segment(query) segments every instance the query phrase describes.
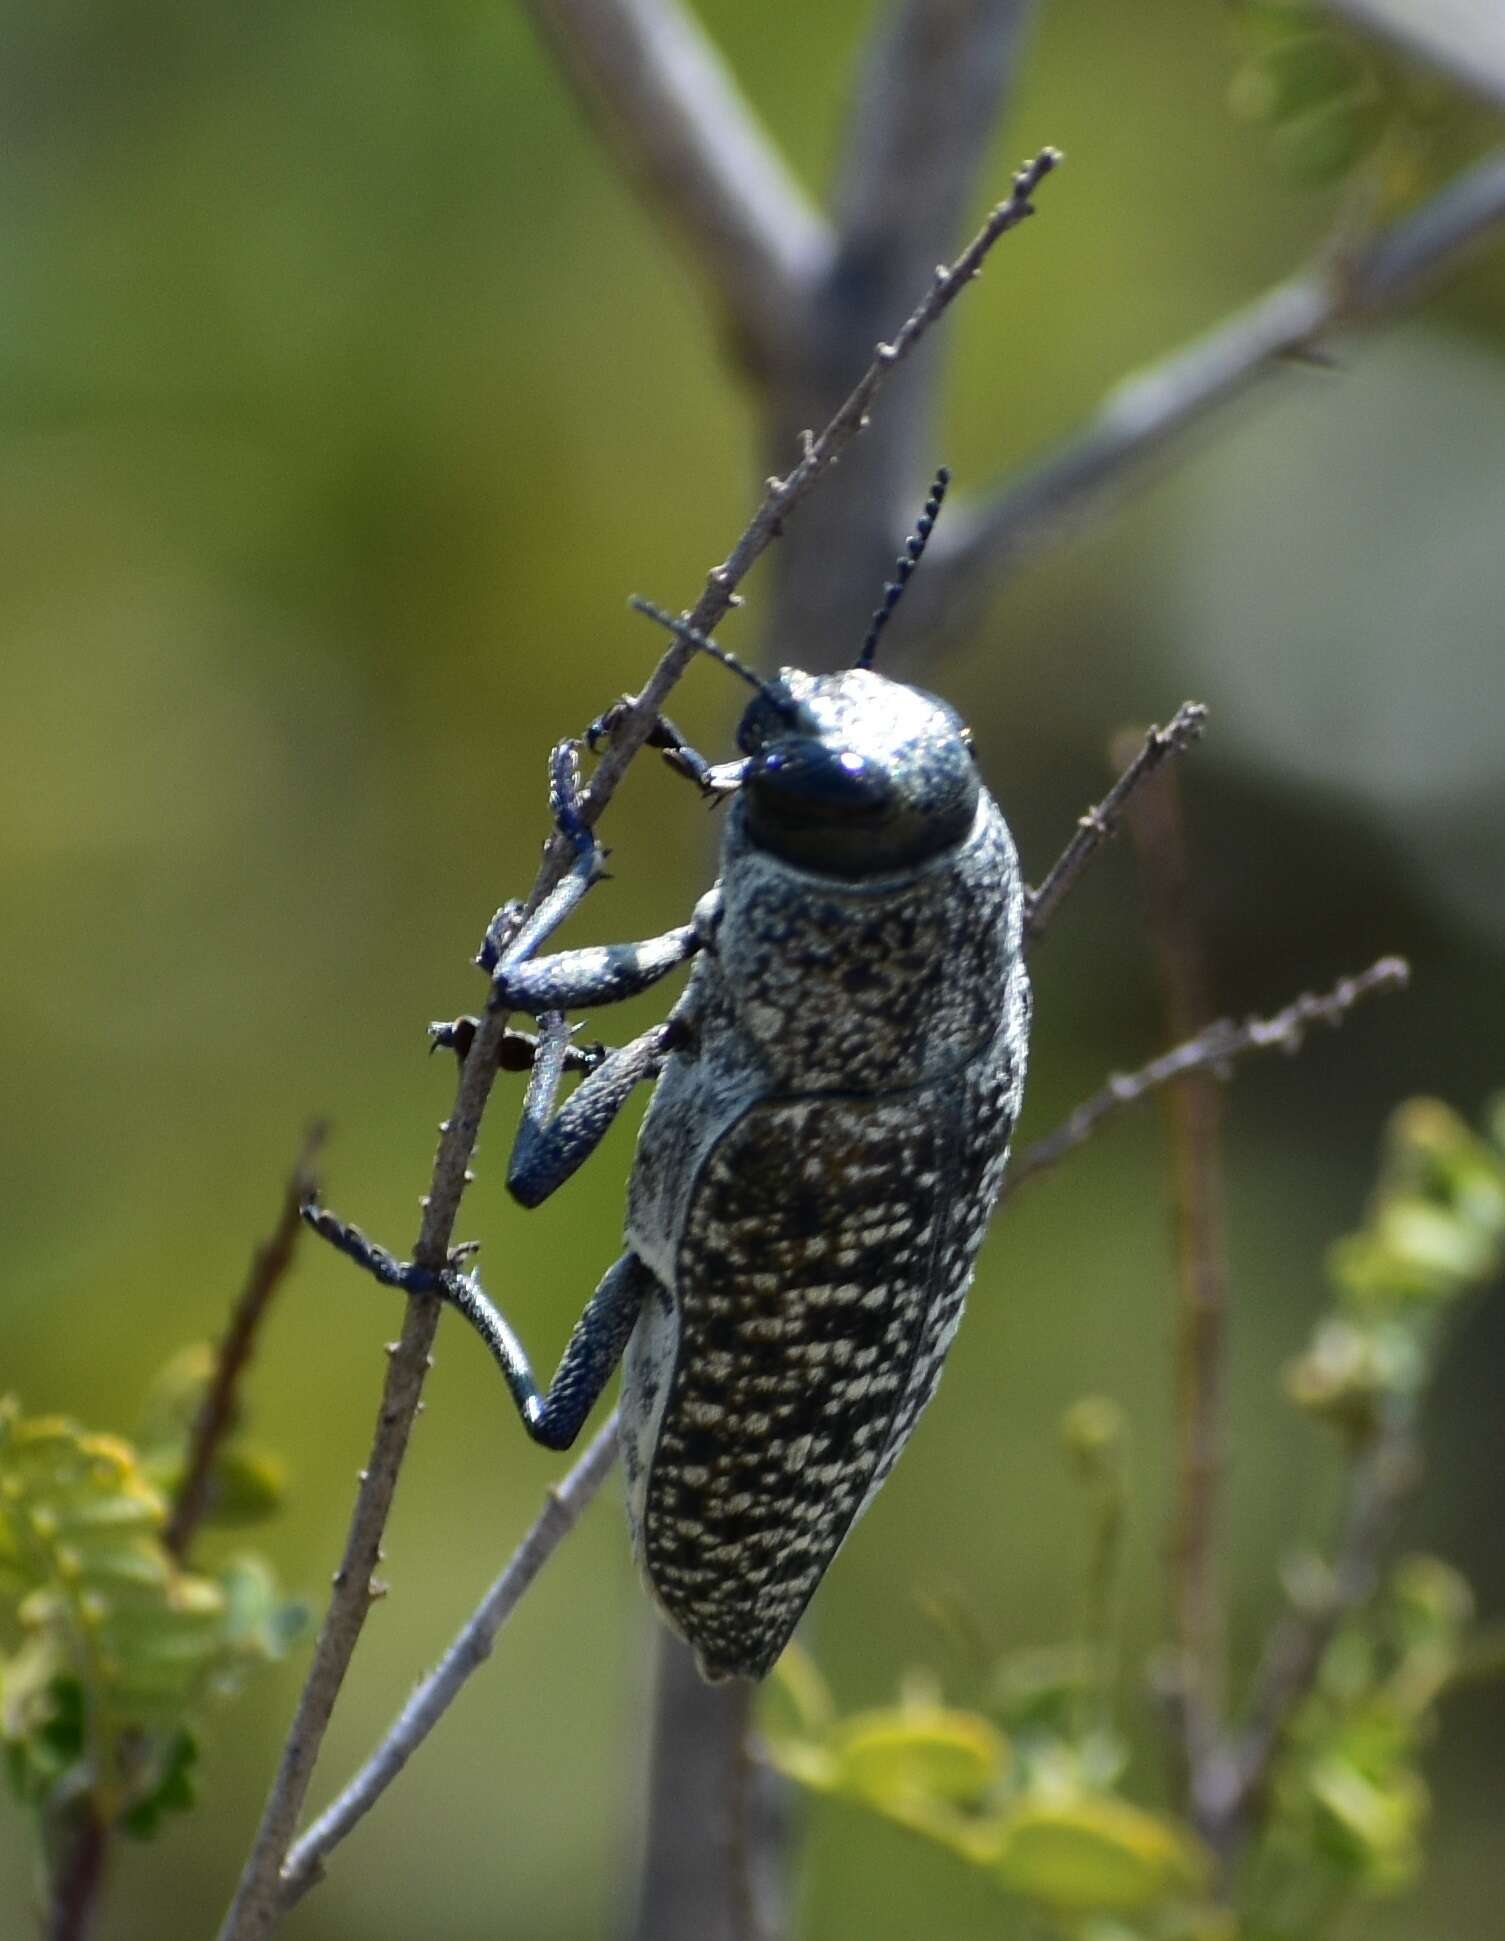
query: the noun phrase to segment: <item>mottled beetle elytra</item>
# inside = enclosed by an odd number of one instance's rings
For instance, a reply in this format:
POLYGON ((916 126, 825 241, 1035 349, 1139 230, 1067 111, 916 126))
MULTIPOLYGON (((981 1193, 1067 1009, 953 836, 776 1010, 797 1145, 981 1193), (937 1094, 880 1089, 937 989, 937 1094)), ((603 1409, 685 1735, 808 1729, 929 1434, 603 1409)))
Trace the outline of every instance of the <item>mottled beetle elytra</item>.
MULTIPOLYGON (((945 702, 874 670, 875 647, 928 538, 948 480, 942 470, 851 668, 825 677, 789 668, 766 680, 659 608, 635 604, 727 666, 755 690, 738 729, 739 760, 709 764, 662 718, 651 739, 706 793, 730 797, 717 881, 685 925, 644 942, 539 955, 537 949, 600 874, 601 851, 575 812, 578 745, 563 742, 551 758, 551 808, 577 853, 571 873, 524 926, 510 907, 495 920, 482 953, 492 1008, 532 1014, 540 1028, 507 1185, 523 1205, 537 1205, 576 1172, 638 1083, 656 1080, 631 1169, 624 1248, 585 1307, 547 1392, 539 1391, 517 1339, 471 1272, 384 1277, 439 1292, 477 1327, 500 1365, 529 1434, 554 1449, 571 1445, 617 1364, 622 1362, 621 1435, 633 1546, 650 1590, 709 1678, 762 1678, 776 1661, 835 1554, 888 1475, 936 1386, 999 1187, 1024 1081, 1031 1004, 1022 951, 1025 892, 1011 834, 979 776, 965 727, 945 702), (666 1021, 617 1051, 586 1057, 574 1048, 564 1015, 637 993, 691 959, 692 975, 666 1021), (562 1107, 555 1100, 565 1067, 586 1072, 562 1107)), ((372 1265, 370 1244, 315 1208, 319 1230, 372 1265)))

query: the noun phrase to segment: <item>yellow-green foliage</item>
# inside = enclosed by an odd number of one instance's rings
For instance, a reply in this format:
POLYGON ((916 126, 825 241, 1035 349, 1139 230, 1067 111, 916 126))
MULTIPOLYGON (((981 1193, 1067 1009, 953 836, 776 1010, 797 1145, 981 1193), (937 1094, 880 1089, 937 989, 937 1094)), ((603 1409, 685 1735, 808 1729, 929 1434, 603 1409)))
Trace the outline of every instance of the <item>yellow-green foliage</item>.
POLYGON ((1365 1226, 1334 1245, 1327 1263, 1336 1301, 1320 1322, 1307 1352, 1287 1370, 1286 1389, 1297 1405, 1360 1440, 1373 1432, 1385 1410, 1411 1405, 1431 1370, 1439 1328, 1458 1300, 1493 1283, 1505 1268, 1505 1150, 1500 1142, 1502 1113, 1496 1107, 1494 1137, 1479 1137, 1448 1105, 1420 1098, 1401 1107, 1390 1121, 1381 1173, 1365 1226))
POLYGON ((249 1661, 277 1649, 288 1626, 267 1571, 253 1559, 231 1563, 215 1578, 180 1570, 161 1542, 167 1507, 130 1443, 119 1437, 88 1433, 63 1417, 24 1418, 14 1398, 0 1401, 0 1636, 8 1650, 0 1660, 0 1717, 12 1779, 23 1798, 38 1806, 88 1790, 101 1817, 136 1832, 151 1832, 163 1807, 188 1803, 187 1770, 195 1756, 190 1719, 209 1691, 230 1684, 249 1661))
POLYGON ((1086 1937, 1101 1917, 1153 1914, 1156 1935, 1211 1935, 1201 1897, 1210 1875, 1210 1858, 1194 1835, 1171 1816, 1143 1810, 1113 1790, 1123 1760, 1116 1744, 1101 1735, 1077 1741, 1039 1725, 1040 1712, 1030 1705, 1014 1731, 979 1713, 946 1707, 928 1692, 911 1692, 897 1706, 836 1720, 814 1667, 794 1648, 779 1666, 780 1693, 794 1716, 767 1724, 773 1763, 809 1788, 847 1799, 943 1846, 982 1870, 1007 1894, 1032 1906, 1067 1933, 1086 1937))

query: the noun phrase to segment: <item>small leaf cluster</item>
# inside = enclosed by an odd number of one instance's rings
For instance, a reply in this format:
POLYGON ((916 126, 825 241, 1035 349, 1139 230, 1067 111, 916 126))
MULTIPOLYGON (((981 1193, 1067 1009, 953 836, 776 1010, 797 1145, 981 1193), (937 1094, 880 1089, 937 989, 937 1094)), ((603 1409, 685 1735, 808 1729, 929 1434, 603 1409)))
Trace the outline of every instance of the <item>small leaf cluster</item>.
POLYGON ((1299 1408, 1336 1428, 1351 1444, 1361 1446, 1379 1433, 1387 1418, 1412 1413, 1433 1369, 1442 1331, 1461 1299, 1489 1286, 1505 1272, 1505 1103, 1493 1106, 1486 1135, 1476 1134, 1450 1107, 1436 1100, 1415 1099, 1395 1112, 1388 1129, 1381 1172, 1364 1227, 1337 1242, 1327 1259, 1334 1306, 1322 1318, 1306 1351, 1286 1372, 1286 1391, 1299 1408))
POLYGON ((1313 0, 1236 0, 1233 16, 1239 51, 1228 94, 1232 113, 1261 131, 1273 166, 1287 181, 1304 188, 1359 187, 1370 220, 1397 213, 1491 138, 1489 118, 1422 69, 1397 59, 1379 42, 1356 31, 1313 0))
POLYGON ((1274 1778, 1264 1842, 1250 1873, 1250 1894, 1272 1905, 1308 1901, 1315 1886, 1337 1907, 1352 1898, 1391 1894, 1411 1885, 1420 1869, 1429 1795, 1418 1762, 1434 1730, 1436 1699, 1460 1671, 1474 1611, 1470 1589, 1457 1572, 1433 1557, 1415 1556, 1399 1562, 1368 1607, 1341 1629, 1323 1657, 1314 1689, 1293 1720, 1274 1778))
POLYGON ((1243 56, 1230 85, 1230 103, 1237 116, 1264 129, 1274 164, 1290 179, 1307 186, 1325 185, 1345 177, 1371 155, 1399 113, 1397 79, 1363 41, 1306 0, 1247 0, 1237 9, 1243 56))
MULTIPOLYGON (((1469 1663, 1473 1609, 1469 1586, 1446 1563, 1417 1555, 1344 1587, 1333 1564, 1307 1557, 1287 1575, 1296 1619, 1337 1614, 1263 1783, 1249 1794, 1241 1838, 1212 1852, 1188 1822, 1135 1796, 1114 1671, 1118 1554, 1126 1507, 1124 1418, 1111 1400, 1088 1396, 1065 1412, 1064 1452, 1087 1497, 1090 1531, 1082 1621, 1072 1641, 1009 1655, 991 1671, 985 1701, 974 1710, 945 1705, 933 1680, 912 1678, 896 1706, 840 1717, 813 1663, 795 1648, 785 1654, 764 1722, 772 1762, 803 1785, 878 1814, 982 1869, 1031 1924, 1066 1941, 1320 1941, 1355 1901, 1407 1887, 1420 1867, 1428 1797, 1418 1764, 1434 1730, 1436 1699, 1469 1663)), ((1353 1490, 1400 1493, 1418 1405, 1435 1364, 1445 1323, 1464 1297, 1490 1286, 1505 1269, 1505 1102, 1481 1137, 1444 1104, 1418 1099, 1394 1114, 1366 1223, 1330 1251, 1331 1302, 1306 1353, 1286 1372, 1286 1393, 1302 1410, 1337 1429, 1353 1490)), ((1244 1728, 1230 1721, 1218 1757, 1233 1758, 1244 1728)))
MULTIPOLYGON (((1405 1558, 1358 1602, 1323 1654, 1313 1688, 1291 1723, 1270 1791, 1264 1837, 1250 1871, 1250 1896, 1262 1905, 1307 1905, 1315 1888, 1337 1907, 1356 1897, 1394 1893, 1412 1884, 1420 1868, 1428 1798, 1419 1763, 1434 1730, 1436 1699, 1468 1661, 1473 1613, 1471 1589, 1456 1571, 1436 1558, 1405 1558)), ((1380 1174, 1364 1225, 1331 1248, 1327 1265, 1333 1299, 1304 1353, 1286 1369, 1285 1390, 1298 1407, 1336 1432, 1355 1475, 1367 1475, 1366 1490, 1400 1490, 1409 1479, 1417 1415, 1448 1326, 1464 1300, 1493 1286, 1505 1272, 1505 1105, 1492 1108, 1482 1136, 1438 1100, 1417 1099, 1399 1108, 1388 1126, 1380 1174)), ((1296 1609, 1317 1618, 1343 1593, 1328 1564, 1309 1556, 1290 1566, 1286 1586, 1296 1609)), ((1319 1931, 1309 1921, 1272 1930, 1302 1934, 1319 1931)))
MULTIPOLYGON (((183 1569, 162 1540, 169 1506, 157 1478, 182 1458, 191 1412, 181 1362, 168 1371, 148 1412, 149 1443, 91 1432, 62 1416, 25 1416, 15 1398, 0 1399, 0 1732, 12 1789, 47 1822, 86 1810, 101 1824, 143 1838, 156 1832, 165 1814, 191 1805, 199 1718, 206 1704, 235 1690, 253 1665, 281 1654, 302 1626, 303 1613, 281 1596, 266 1564, 254 1555, 231 1558, 210 1574, 183 1569), (162 1395, 177 1390, 184 1404, 174 1431, 162 1395)), ((247 1492, 213 1490, 208 1514, 246 1520, 247 1492)), ((258 1513, 275 1508, 276 1493, 265 1492, 258 1513)))

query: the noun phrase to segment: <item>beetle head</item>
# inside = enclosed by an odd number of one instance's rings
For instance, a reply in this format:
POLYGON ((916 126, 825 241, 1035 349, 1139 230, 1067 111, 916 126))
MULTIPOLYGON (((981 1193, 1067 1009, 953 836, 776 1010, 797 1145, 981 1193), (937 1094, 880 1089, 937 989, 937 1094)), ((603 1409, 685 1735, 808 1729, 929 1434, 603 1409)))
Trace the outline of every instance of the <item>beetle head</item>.
POLYGON ((776 679, 764 679, 693 626, 636 596, 630 604, 721 663, 756 691, 739 727, 738 743, 745 759, 737 781, 747 833, 758 846, 797 865, 850 880, 910 868, 965 837, 974 820, 981 791, 967 731, 951 707, 925 691, 879 676, 871 667, 880 638, 930 538, 951 475, 943 466, 887 583, 854 666, 839 675, 814 676, 786 667, 776 679))
POLYGON ((925 691, 888 679, 864 667, 823 677, 787 668, 745 711, 737 741, 746 759, 740 795, 747 833, 758 846, 799 866, 845 878, 876 876, 911 867, 962 839, 973 825, 981 787, 965 729, 953 709, 925 691))

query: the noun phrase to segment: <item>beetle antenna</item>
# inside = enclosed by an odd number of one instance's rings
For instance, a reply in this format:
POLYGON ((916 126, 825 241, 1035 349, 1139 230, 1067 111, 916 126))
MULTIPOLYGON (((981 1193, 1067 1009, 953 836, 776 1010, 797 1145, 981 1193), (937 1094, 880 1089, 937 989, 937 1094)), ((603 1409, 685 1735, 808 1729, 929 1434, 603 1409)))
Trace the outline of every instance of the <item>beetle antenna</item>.
POLYGON ((883 598, 873 614, 868 632, 854 666, 861 669, 872 668, 879 637, 897 605, 928 541, 950 480, 950 469, 944 466, 938 469, 923 511, 897 560, 894 579, 885 585, 883 598))
POLYGON ((641 596, 634 595, 628 600, 631 607, 722 664, 783 712, 787 712, 790 704, 787 696, 782 694, 778 686, 767 681, 738 658, 688 622, 641 596))

